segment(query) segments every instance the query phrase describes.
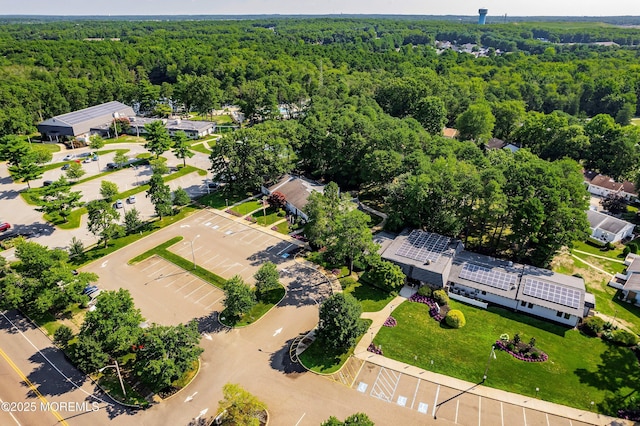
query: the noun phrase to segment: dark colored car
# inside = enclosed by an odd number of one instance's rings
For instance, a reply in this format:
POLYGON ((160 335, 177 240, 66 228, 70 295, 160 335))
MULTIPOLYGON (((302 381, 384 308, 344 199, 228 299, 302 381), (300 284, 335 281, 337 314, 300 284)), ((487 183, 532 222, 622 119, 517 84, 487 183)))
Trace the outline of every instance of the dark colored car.
POLYGON ((94 285, 90 285, 86 287, 85 288, 82 293, 83 294, 87 294, 87 295, 92 293, 98 290, 98 287, 94 285))
POLYGON ((70 164, 68 162, 66 165, 65 163, 62 167, 62 170, 68 170, 70 168, 70 164))
POLYGON ((49 180, 47 180, 43 182, 43 186, 49 186, 54 183, 52 182, 54 181, 49 180))

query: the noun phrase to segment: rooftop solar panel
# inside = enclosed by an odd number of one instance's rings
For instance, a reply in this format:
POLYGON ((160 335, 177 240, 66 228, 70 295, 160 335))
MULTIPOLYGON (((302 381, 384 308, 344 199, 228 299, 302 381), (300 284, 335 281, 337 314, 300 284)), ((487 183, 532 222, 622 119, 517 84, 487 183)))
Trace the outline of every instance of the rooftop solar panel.
POLYGON ((400 256, 423 262, 429 261, 433 262, 437 260, 442 252, 448 247, 451 238, 431 233, 418 230, 414 230, 410 234, 403 242, 401 246, 396 250, 396 254, 400 256))
POLYGON ((506 291, 510 290, 517 280, 517 275, 503 272, 475 264, 465 262, 458 277, 506 291))
POLYGON ((577 309, 580 305, 580 291, 538 280, 531 278, 526 278, 524 281, 524 286, 523 293, 533 297, 577 309))

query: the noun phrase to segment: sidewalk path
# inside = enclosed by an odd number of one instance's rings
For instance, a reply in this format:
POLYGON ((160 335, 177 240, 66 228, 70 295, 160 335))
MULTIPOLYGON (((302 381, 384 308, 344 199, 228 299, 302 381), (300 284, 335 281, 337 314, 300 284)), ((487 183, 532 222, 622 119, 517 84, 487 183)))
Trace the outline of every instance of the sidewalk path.
POLYGON ((618 263, 624 264, 624 260, 615 259, 608 257, 603 256, 594 254, 587 252, 575 249, 571 249, 572 252, 574 252, 587 255, 593 257, 618 263))

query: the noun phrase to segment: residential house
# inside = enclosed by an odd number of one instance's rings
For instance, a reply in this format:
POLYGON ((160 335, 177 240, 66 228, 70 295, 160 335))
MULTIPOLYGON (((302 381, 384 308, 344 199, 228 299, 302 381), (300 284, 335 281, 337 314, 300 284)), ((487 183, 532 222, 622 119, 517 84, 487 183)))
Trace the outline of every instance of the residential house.
POLYGON ((625 262, 627 268, 622 274, 618 273, 613 277, 609 283, 610 286, 621 290, 621 298, 631 303, 640 304, 640 256, 631 253, 626 257, 625 262))
POLYGON ((634 184, 628 181, 618 182, 607 176, 591 171, 584 171, 583 173, 584 179, 588 192, 594 195, 605 197, 612 195, 620 196, 630 201, 638 197, 638 194, 634 184))
POLYGON ((597 211, 589 210, 586 212, 591 232, 590 238, 594 242, 599 244, 614 243, 632 236, 635 228, 635 225, 631 223, 597 211))
MULTIPOLYGON (((170 136, 174 136, 177 131, 182 131, 191 139, 198 139, 214 133, 216 129, 216 123, 207 121, 196 121, 177 119, 162 119, 163 122, 170 136)), ((140 136, 146 134, 145 125, 158 120, 157 118, 129 117, 131 126, 128 132, 133 135, 140 136)))
POLYGON ((264 195, 269 195, 273 192, 277 191, 283 194, 286 200, 286 210, 294 216, 299 217, 305 221, 308 220, 308 216, 303 212, 304 208, 307 204, 309 196, 313 191, 323 193, 324 189, 324 185, 315 182, 302 177, 293 176, 286 174, 274 184, 268 187, 262 186, 261 191, 264 195))

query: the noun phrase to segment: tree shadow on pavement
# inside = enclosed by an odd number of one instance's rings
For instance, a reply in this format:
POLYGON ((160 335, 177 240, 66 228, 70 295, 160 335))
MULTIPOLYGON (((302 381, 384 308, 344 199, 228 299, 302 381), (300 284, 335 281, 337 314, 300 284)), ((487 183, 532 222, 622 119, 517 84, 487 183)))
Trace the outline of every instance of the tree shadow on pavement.
POLYGON ((35 367, 31 373, 27 377, 31 383, 36 384, 39 392, 45 396, 53 396, 62 395, 77 389, 74 384, 81 388, 89 379, 88 377, 72 366, 61 351, 52 347, 46 347, 31 356, 29 360, 35 367), (53 367, 50 362, 57 367, 53 367))
POLYGON ((198 330, 201 334, 204 333, 218 333, 223 332, 227 333, 231 331, 232 328, 222 325, 218 320, 219 311, 214 311, 204 316, 193 319, 198 323, 198 330))
POLYGON ((290 353, 291 345, 297 339, 307 334, 309 332, 304 332, 297 337, 286 341, 282 348, 270 353, 270 366, 274 369, 294 378, 307 371, 299 362, 294 362, 291 358, 290 353))

